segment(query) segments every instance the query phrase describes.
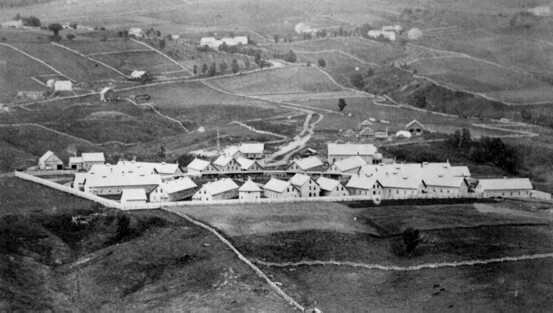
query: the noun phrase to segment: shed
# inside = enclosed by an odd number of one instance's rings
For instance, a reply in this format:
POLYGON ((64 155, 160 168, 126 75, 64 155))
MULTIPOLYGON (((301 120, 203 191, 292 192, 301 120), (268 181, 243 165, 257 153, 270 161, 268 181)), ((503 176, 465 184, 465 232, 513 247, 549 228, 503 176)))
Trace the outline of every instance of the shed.
POLYGON ((413 120, 405 126, 405 130, 409 131, 413 136, 419 136, 423 134, 423 132, 426 128, 424 125, 416 120, 413 120))
POLYGON ((59 80, 61 81, 55 81, 54 86, 54 90, 57 91, 72 91, 73 89, 73 83, 72 82, 68 80, 63 81, 59 80))
POLYGON ((47 151, 46 153, 39 158, 38 165, 39 169, 44 170, 59 170, 63 169, 63 163, 60 158, 55 155, 53 151, 47 151))

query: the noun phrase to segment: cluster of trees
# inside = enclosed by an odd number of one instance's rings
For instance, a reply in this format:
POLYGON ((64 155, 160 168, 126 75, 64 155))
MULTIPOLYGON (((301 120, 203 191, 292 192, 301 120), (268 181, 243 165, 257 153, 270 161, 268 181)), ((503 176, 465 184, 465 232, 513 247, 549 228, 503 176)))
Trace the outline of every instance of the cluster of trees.
POLYGON ((297 57, 294 51, 293 50, 289 50, 288 52, 281 54, 277 52, 274 52, 273 57, 276 58, 281 59, 287 62, 294 63, 297 61, 297 57))
POLYGON ((353 86, 358 89, 362 89, 365 87, 365 83, 364 78, 361 73, 355 73, 350 76, 350 81, 353 86))
POLYGON ((539 22, 539 18, 530 12, 522 11, 524 12, 518 12, 514 15, 510 21, 510 26, 514 28, 522 28, 529 29, 533 27, 539 22))
POLYGON ((532 113, 530 110, 526 109, 522 109, 521 114, 522 119, 524 122, 534 124, 551 128, 553 128, 553 114, 549 113, 546 110, 542 113, 532 113))
MULTIPOLYGON (((222 75, 226 74, 229 68, 229 65, 223 60, 219 65, 219 73, 217 70, 217 64, 213 63, 209 66, 204 63, 200 68, 196 65, 193 66, 193 74, 197 76, 201 70, 202 75, 214 76, 218 74, 222 75)), ((230 66, 231 71, 236 74, 240 71, 240 68, 237 60, 233 59, 230 66)), ((248 59, 248 61, 244 63, 249 67, 250 63, 248 59)))
POLYGON ((31 16, 27 17, 21 16, 19 13, 14 16, 13 20, 17 21, 22 20, 24 26, 35 27, 39 27, 41 26, 41 22, 40 19, 34 16, 31 16))
POLYGON ((476 141, 472 140, 470 130, 464 127, 462 130, 456 130, 453 135, 451 135, 448 141, 448 144, 473 162, 481 164, 491 164, 510 173, 516 174, 518 169, 519 160, 515 149, 512 147, 506 144, 499 138, 483 137, 476 141))

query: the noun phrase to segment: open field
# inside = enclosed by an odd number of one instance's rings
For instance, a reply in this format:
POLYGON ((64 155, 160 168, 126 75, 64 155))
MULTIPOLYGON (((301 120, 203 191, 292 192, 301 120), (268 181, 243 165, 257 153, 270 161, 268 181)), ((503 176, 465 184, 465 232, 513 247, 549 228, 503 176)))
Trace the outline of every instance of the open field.
POLYGON ((63 45, 80 52, 85 55, 100 53, 119 52, 127 51, 132 50, 146 50, 146 48, 135 42, 131 40, 119 39, 111 39, 106 41, 92 40, 66 40, 62 42, 63 45))
POLYGON ((180 67, 170 61, 154 51, 146 52, 125 52, 113 54, 95 55, 91 57, 94 59, 103 62, 119 70, 128 75, 129 75, 136 70, 146 71, 155 75, 162 73, 182 70, 180 67))
POLYGON ((545 102, 550 101, 553 95, 550 85, 530 75, 492 65, 482 62, 467 58, 454 58, 451 57, 443 59, 425 59, 410 65, 417 70, 419 75, 424 76, 455 89, 484 94, 503 102, 525 104, 523 103, 545 102))
POLYGON ((313 93, 335 91, 340 91, 343 89, 334 83, 327 77, 314 68, 305 67, 293 67, 260 72, 234 77, 210 80, 209 84, 233 93, 252 95, 266 95, 304 93, 313 93))

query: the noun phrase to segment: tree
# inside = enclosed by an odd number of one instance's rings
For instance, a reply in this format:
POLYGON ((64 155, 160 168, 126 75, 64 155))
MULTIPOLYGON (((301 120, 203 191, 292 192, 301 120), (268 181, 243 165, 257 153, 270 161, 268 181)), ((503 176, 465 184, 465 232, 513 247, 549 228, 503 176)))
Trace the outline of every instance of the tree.
POLYGON ((198 71, 198 69, 197 65, 194 65, 193 68, 193 74, 196 75, 197 75, 198 71))
POLYGON ((293 50, 289 50, 286 54, 284 58, 285 61, 292 63, 296 62, 297 58, 297 57, 293 50))
POLYGON ((416 92, 415 93, 413 97, 414 106, 421 108, 425 108, 427 106, 426 95, 424 91, 425 90, 420 90, 416 92))
POLYGON ((411 228, 407 228, 403 233, 403 242, 405 246, 405 250, 409 258, 411 258, 414 251, 417 246, 421 241, 420 234, 419 230, 411 228))
POLYGON ((364 85, 364 80, 362 75, 359 73, 355 73, 350 76, 350 81, 354 87, 355 87, 359 89, 363 88, 365 84, 364 85))
POLYGON ((216 74, 216 64, 214 63, 213 62, 209 68, 208 73, 209 76, 215 76, 216 74))
POLYGON ((461 131, 457 129, 450 137, 448 141, 449 144, 455 149, 459 147, 461 142, 461 131))
POLYGON ((202 66, 201 70, 204 75, 207 73, 208 69, 208 65, 204 63, 202 66))
POLYGON ((161 37, 161 33, 158 29, 156 32, 156 36, 159 37, 161 37))
POLYGON ((235 58, 234 60, 233 58, 231 66, 232 72, 236 74, 237 73, 239 72, 239 67, 238 62, 235 58))
POLYGON ((318 65, 322 68, 326 67, 326 63, 324 59, 320 58, 318 61, 318 65))
POLYGON ((67 34, 66 38, 69 40, 73 40, 75 37, 75 35, 71 34, 67 34))
POLYGON ((160 39, 159 42, 159 48, 160 50, 164 50, 166 46, 166 42, 165 39, 160 39))
POLYGON ((246 69, 249 69, 251 65, 251 63, 249 59, 250 58, 246 58, 244 61, 244 65, 246 69))
POLYGON ((28 16, 30 17, 24 18, 22 19, 25 26, 35 27, 39 27, 41 26, 41 22, 37 17, 33 16, 28 16))
POLYGON ((48 26, 48 29, 53 32, 54 37, 58 37, 60 31, 63 29, 62 25, 61 25, 57 23, 53 23, 48 26))
POLYGON ((220 62, 220 66, 219 64, 221 74, 223 74, 227 71, 228 67, 228 65, 224 60, 221 64, 220 62))
POLYGON ((259 65, 260 65, 261 61, 261 54, 259 51, 255 53, 255 59, 254 59, 256 64, 259 65))
POLYGON ((339 98, 338 103, 339 111, 342 112, 343 110, 347 105, 347 104, 344 98, 339 98))
POLYGON ((472 143, 472 141, 470 131, 468 128, 463 128, 461 132, 461 136, 459 146, 464 149, 468 150, 470 147, 472 143))
POLYGON ((278 34, 277 34, 273 35, 273 37, 276 45, 277 44, 278 44, 280 38, 278 34))

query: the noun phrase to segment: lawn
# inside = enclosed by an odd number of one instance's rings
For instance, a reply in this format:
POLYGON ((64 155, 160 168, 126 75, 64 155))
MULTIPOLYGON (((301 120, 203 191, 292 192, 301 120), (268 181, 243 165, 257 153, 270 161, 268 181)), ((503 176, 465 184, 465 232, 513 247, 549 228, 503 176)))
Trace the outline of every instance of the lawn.
POLYGON ((304 67, 292 67, 265 71, 233 77, 210 80, 209 84, 233 93, 252 95, 270 95, 281 94, 312 93, 338 91, 343 89, 333 82, 321 72, 314 68, 302 66, 304 67))

